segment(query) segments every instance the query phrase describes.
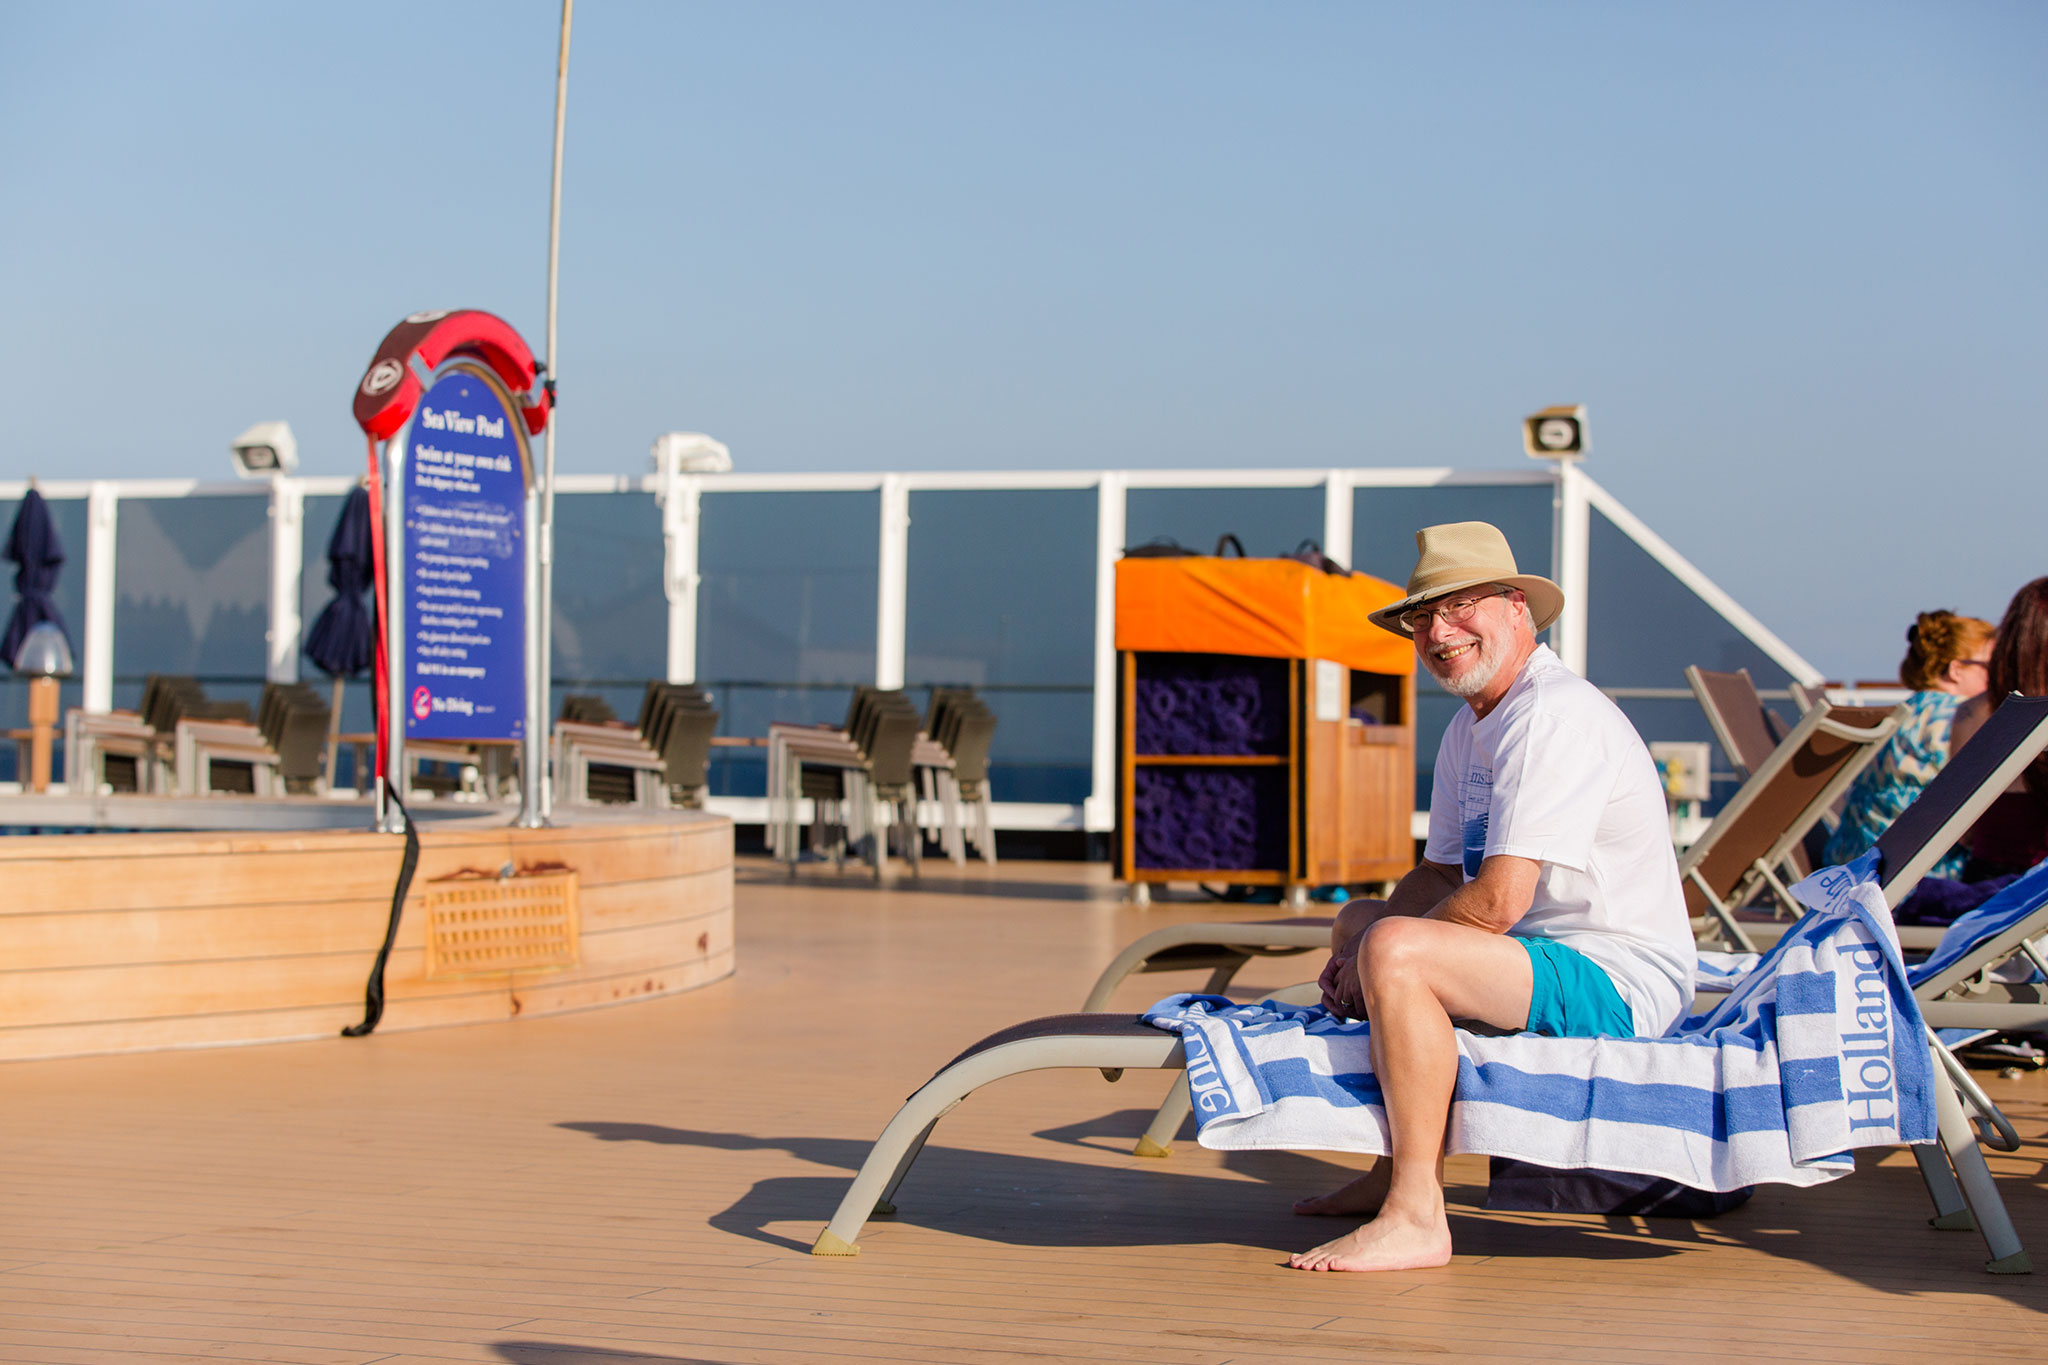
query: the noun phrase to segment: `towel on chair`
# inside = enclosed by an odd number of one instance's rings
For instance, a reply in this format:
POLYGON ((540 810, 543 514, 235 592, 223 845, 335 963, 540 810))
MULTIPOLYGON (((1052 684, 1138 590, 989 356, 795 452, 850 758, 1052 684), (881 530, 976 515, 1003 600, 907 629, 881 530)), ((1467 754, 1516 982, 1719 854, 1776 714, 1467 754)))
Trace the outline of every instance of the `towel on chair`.
MULTIPOLYGON (((2023 875, 2007 880, 1978 907, 1950 923, 1929 958, 1907 967, 1908 984, 1917 987, 1976 949, 1978 945, 1998 936, 2036 914, 2048 900, 2048 860, 2023 875)), ((1695 975, 1695 990, 1729 991, 1759 965, 1761 955, 1754 953, 1699 951, 1695 975)), ((2016 959, 2005 965, 2001 979, 2020 981, 2040 979, 2040 972, 2024 959, 2016 959)), ((1943 1030, 1944 1042, 1954 1043, 1945 1036, 1956 1030, 1943 1030)))
MULTIPOLYGON (((1757 1183, 1818 1184, 1853 1170, 1853 1148, 1931 1142, 1936 1136, 1932 1066, 1924 1024, 1907 982, 1869 856, 1849 866, 1818 871, 1793 889, 1810 910, 1713 1011, 1687 1020, 1663 1038, 1551 1038, 1530 1034, 1487 1036, 1457 1030, 1459 1059, 1448 1150, 1511 1157, 1557 1169, 1597 1168, 1665 1177, 1699 1189, 1726 1191, 1757 1183)), ((1370 1056, 1368 1022, 1339 1020, 1322 1009, 1269 1004, 1238 1006, 1216 996, 1176 995, 1147 1010, 1146 1021, 1181 1034, 1201 1144, 1218 1150, 1309 1149, 1384 1154, 1390 1138, 1370 1056)))

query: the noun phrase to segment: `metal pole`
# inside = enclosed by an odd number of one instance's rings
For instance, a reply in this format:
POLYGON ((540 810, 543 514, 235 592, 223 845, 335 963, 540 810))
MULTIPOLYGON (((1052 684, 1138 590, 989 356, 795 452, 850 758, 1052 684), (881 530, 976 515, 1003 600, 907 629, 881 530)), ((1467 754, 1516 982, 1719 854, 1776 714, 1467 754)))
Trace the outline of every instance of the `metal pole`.
MULTIPOLYGON (((551 404, 550 419, 544 435, 544 475, 541 497, 541 524, 538 545, 540 564, 540 627, 538 681, 540 733, 529 736, 526 754, 529 762, 547 753, 546 729, 551 715, 553 525, 556 472, 556 432, 558 417, 551 404)), ((560 215, 566 92, 574 0, 563 0, 559 45, 549 232, 546 318, 546 363, 549 384, 557 380, 557 315, 560 215)), ((552 813, 552 783, 543 779, 538 783, 539 813, 542 824, 552 813)))

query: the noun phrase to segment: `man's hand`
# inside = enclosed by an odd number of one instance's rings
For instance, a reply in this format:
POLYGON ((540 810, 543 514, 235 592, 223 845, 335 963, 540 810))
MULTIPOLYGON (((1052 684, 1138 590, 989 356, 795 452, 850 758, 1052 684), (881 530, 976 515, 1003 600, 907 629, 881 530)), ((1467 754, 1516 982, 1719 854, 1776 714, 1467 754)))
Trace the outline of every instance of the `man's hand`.
POLYGON ((1323 1006, 1339 1018, 1364 1018, 1363 992, 1357 974, 1357 954, 1363 931, 1350 939, 1339 952, 1332 954, 1319 979, 1323 1006))

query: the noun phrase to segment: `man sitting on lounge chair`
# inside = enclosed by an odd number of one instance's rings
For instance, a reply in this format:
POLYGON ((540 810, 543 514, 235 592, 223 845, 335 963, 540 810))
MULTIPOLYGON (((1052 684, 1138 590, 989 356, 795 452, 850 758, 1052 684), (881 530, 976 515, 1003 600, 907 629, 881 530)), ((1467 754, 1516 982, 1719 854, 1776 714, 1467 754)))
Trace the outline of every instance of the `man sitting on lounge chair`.
POLYGON ((1659 779, 1645 745, 1618 708, 1535 639, 1563 608, 1563 593, 1548 579, 1518 573, 1505 537, 1491 524, 1468 522, 1424 528, 1417 536, 1419 559, 1404 599, 1372 614, 1374 624, 1412 638, 1419 660, 1445 689, 1466 700, 1438 748, 1425 856, 1385 901, 1353 901, 1338 915, 1323 981, 1325 1005, 1341 1016, 1370 1019, 1373 1066, 1384 1094, 1392 1154, 1339 1191, 1296 1203, 1301 1214, 1371 1216, 1359 1229, 1290 1259, 1294 1268, 1316 1270, 1404 1269, 1446 1264, 1452 1253, 1440 1164, 1458 1064, 1452 1021, 1559 1036, 1660 1036, 1689 1008, 1695 956, 1659 779))

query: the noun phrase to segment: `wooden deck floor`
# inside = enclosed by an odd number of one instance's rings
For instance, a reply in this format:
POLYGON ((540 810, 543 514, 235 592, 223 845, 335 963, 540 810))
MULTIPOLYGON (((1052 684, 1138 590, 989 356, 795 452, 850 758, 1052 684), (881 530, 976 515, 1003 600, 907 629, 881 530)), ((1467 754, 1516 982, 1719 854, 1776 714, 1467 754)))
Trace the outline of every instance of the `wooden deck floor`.
MULTIPOLYGON (((527 1365, 710 1361, 1177 1362, 1416 1360, 1616 1361, 2038 1359, 2048 1350, 2048 1077, 1989 1081, 2030 1142, 1993 1168, 2043 1275, 1990 1277, 1976 1236, 1928 1230, 1925 1198, 1903 1153, 1815 1191, 1767 1189, 1738 1213, 1704 1224, 1481 1213, 1482 1162, 1452 1161, 1458 1258, 1445 1270, 1358 1277, 1287 1272, 1284 1253, 1322 1239, 1330 1225, 1292 1218, 1288 1201, 1342 1179, 1343 1163, 1308 1154, 1216 1155, 1184 1142, 1165 1163, 1126 1155, 1166 1076, 1047 1072, 991 1086, 947 1118, 903 1193, 901 1218, 870 1224, 858 1259, 811 1258, 805 1251, 895 1104, 968 1041, 1023 1016, 1073 1009, 1099 966, 1128 938, 1173 916, 1215 918, 1205 905, 1123 908, 1098 867, 1020 864, 888 890, 826 873, 792 885, 758 862, 740 871, 738 977, 692 994, 585 1014, 328 1042, 0 1066, 0 1361, 512 1362, 527 1365)), ((1188 979, 1160 975, 1128 982, 1118 1003, 1138 1007, 1188 979)), ((1285 985, 1297 960, 1262 965, 1247 985, 1285 985)))

